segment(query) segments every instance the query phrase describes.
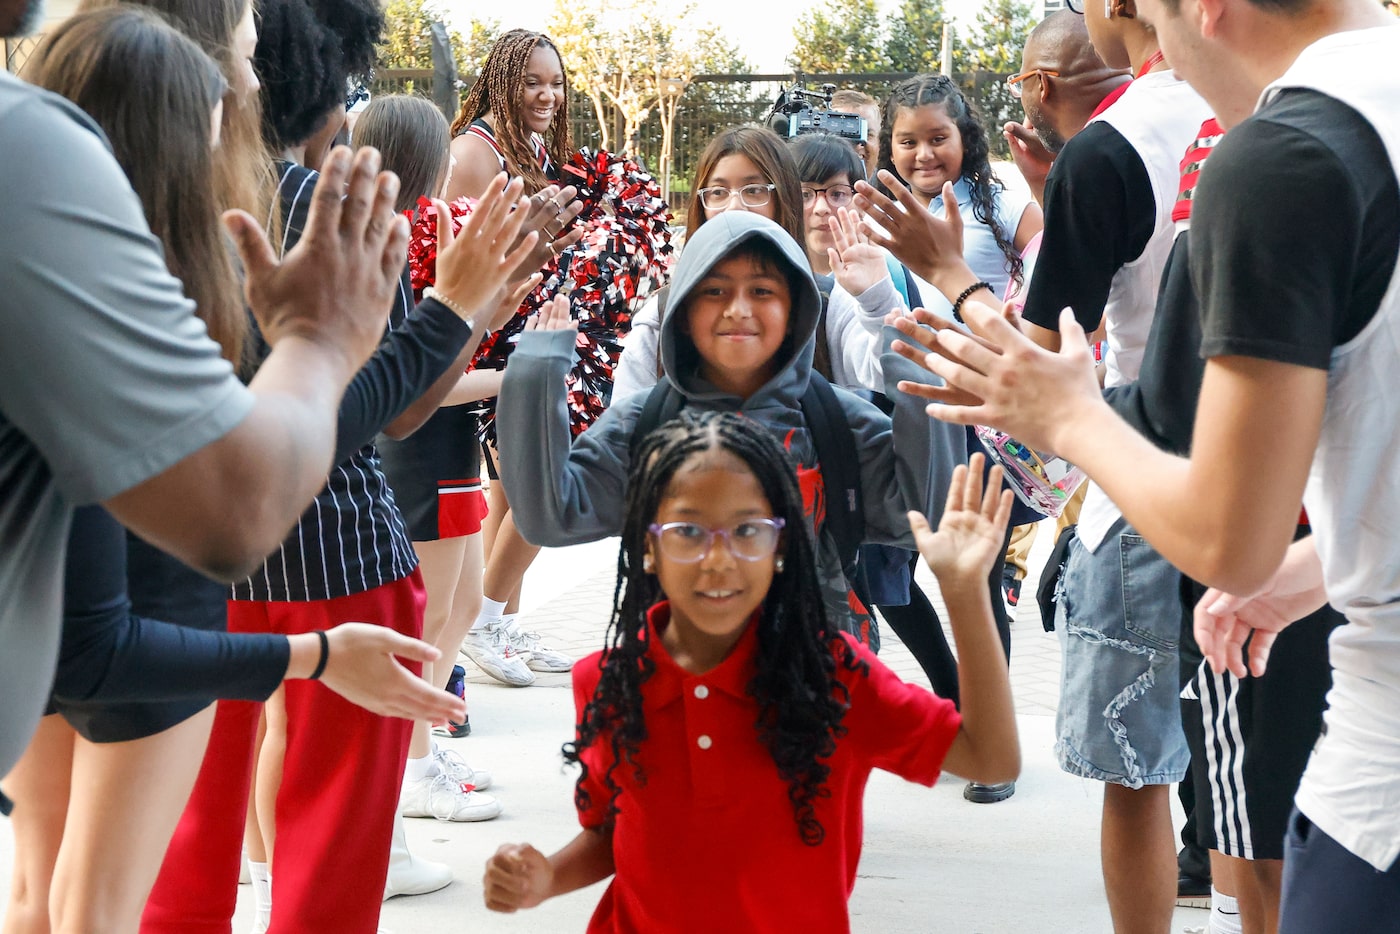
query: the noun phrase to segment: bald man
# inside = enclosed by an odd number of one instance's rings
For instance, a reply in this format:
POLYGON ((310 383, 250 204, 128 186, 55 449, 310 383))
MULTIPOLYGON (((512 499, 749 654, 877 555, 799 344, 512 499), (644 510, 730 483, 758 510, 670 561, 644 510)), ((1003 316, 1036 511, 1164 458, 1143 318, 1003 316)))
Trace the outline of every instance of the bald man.
POLYGON ((1107 66, 1092 45, 1084 17, 1067 9, 1050 14, 1030 34, 1023 49, 1022 68, 1010 88, 1020 98, 1027 122, 1006 124, 1004 130, 1012 155, 1038 202, 1042 199, 1045 180, 1054 158, 1062 151, 1067 141, 1082 130, 1109 95, 1119 91, 1132 79, 1128 69, 1107 66))

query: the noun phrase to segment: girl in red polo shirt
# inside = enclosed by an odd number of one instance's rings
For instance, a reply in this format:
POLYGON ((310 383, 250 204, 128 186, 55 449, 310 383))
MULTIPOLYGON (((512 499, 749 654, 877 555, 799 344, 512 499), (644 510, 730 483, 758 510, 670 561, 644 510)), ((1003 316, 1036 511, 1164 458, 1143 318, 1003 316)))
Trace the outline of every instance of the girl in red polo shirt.
POLYGON ((590 922, 589 931, 848 931, 847 907, 861 849, 862 803, 868 775, 876 766, 931 787, 943 766, 967 778, 988 783, 1014 780, 1019 770, 1019 749, 1006 665, 994 624, 985 580, 1001 546, 1011 500, 994 469, 984 495, 980 455, 955 472, 938 532, 916 513, 910 516, 921 553, 940 580, 958 649, 963 708, 900 680, 861 644, 828 624, 820 597, 814 550, 792 464, 769 430, 742 415, 687 411, 649 436, 632 468, 622 538, 620 585, 606 648, 574 667, 577 739, 564 747, 565 758, 582 766, 575 796, 583 832, 549 858, 528 844, 505 845, 487 863, 484 898, 489 909, 510 912, 614 876, 590 922))

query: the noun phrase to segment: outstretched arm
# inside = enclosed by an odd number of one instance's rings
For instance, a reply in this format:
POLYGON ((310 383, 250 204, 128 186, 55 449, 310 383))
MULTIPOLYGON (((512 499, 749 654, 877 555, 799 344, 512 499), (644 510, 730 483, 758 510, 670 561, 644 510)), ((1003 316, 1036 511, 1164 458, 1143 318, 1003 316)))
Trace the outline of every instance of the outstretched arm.
POLYGON ((1029 445, 1055 452, 1085 469, 1123 511, 1126 518, 1167 559, 1190 577, 1232 593, 1254 593, 1271 579, 1293 538, 1298 507, 1319 436, 1326 399, 1326 370, 1241 356, 1214 357, 1206 363, 1190 460, 1163 453, 1110 409, 1098 387, 1083 330, 1068 310, 1061 317, 1062 350, 1046 352, 1019 333, 992 308, 970 303, 965 312, 972 336, 949 329, 922 331, 899 324, 902 333, 913 340, 898 351, 948 381, 944 389, 904 382, 899 389, 935 401, 928 414, 955 424, 989 424, 1008 432, 1029 445))
POLYGON ((910 520, 921 555, 938 579, 948 612, 957 649, 962 723, 943 761, 948 770, 976 782, 995 783, 1015 780, 1020 770, 1019 741, 1006 661, 994 621, 986 580, 1003 544, 1003 531, 1009 522, 1013 493, 1002 488, 1002 469, 994 466, 983 489, 984 456, 974 453, 968 465, 958 467, 949 486, 948 498, 937 532, 932 531, 922 514, 910 513, 910 520))
POLYGON ((529 844, 504 844, 487 862, 483 883, 485 904, 491 910, 506 913, 537 906, 546 899, 578 890, 613 875, 615 871, 611 837, 596 829, 585 829, 560 850, 548 858, 529 844))

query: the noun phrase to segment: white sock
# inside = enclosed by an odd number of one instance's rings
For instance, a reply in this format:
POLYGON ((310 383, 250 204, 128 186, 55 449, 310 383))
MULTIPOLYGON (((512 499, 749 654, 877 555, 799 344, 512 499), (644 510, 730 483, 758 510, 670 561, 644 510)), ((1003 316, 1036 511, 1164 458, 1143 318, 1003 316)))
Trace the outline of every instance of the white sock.
POLYGON ((1212 885, 1211 894, 1211 910, 1208 934, 1242 934, 1242 928, 1237 899, 1232 896, 1222 894, 1212 885))
POLYGON ((430 776, 435 768, 435 764, 432 755, 418 758, 408 758, 406 762, 404 781, 405 785, 425 779, 430 776))
POLYGON ((497 601, 483 595, 481 609, 473 626, 473 631, 480 628, 487 622, 500 617, 505 613, 506 601, 497 601))
POLYGON ((254 898, 255 924, 255 930, 265 931, 270 923, 271 899, 271 888, 272 880, 267 862, 256 862, 249 859, 249 868, 254 898))

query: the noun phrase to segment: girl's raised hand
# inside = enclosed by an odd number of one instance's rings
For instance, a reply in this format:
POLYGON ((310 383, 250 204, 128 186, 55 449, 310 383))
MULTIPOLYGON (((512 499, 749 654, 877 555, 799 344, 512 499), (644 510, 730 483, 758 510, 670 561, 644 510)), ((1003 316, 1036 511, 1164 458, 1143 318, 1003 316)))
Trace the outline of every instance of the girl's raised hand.
POLYGON ((553 257, 574 244, 583 236, 584 227, 572 225, 585 206, 576 199, 577 190, 574 186, 560 187, 551 185, 529 198, 529 210, 521 230, 521 236, 534 230, 539 235, 534 247, 525 257, 516 274, 523 276, 538 270, 553 257))
POLYGON ((985 591, 992 566, 1002 549, 1013 498, 1011 490, 1002 490, 1002 469, 999 465, 991 470, 984 490, 983 479, 984 455, 977 453, 971 457, 968 465, 961 465, 954 470, 944 511, 937 532, 931 530, 925 517, 917 512, 908 513, 920 554, 938 579, 941 588, 980 588, 985 591))
POLYGON ((852 296, 858 296, 890 275, 883 252, 871 243, 869 237, 860 230, 858 214, 843 206, 830 218, 829 223, 835 244, 828 252, 832 270, 838 283, 852 296))
POLYGON ((890 172, 881 169, 879 178, 896 196, 890 199, 865 180, 856 182, 856 207, 866 215, 860 225, 874 243, 885 248, 917 274, 937 285, 940 274, 970 272, 962 256, 963 224, 951 183, 945 183, 942 194, 946 218, 938 218, 890 172))
POLYGON ((577 323, 571 319, 569 299, 567 295, 561 294, 544 303, 537 314, 532 330, 549 331, 565 330, 570 329, 577 330, 577 323))
POLYGON ((483 879, 484 899, 487 908, 494 911, 508 913, 537 906, 548 897, 552 885, 554 869, 546 856, 529 844, 504 844, 488 859, 483 879))
POLYGON ((468 313, 475 313, 497 298, 506 283, 535 246, 539 235, 533 231, 520 235, 529 213, 527 204, 521 196, 523 182, 519 178, 508 181, 505 173, 499 173, 487 188, 471 213, 465 218, 460 232, 453 234, 451 213, 446 203, 435 199, 433 203, 437 211, 438 250, 435 288, 468 313))

